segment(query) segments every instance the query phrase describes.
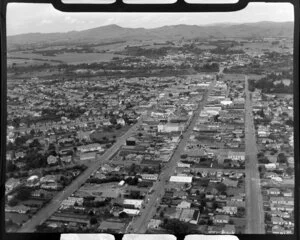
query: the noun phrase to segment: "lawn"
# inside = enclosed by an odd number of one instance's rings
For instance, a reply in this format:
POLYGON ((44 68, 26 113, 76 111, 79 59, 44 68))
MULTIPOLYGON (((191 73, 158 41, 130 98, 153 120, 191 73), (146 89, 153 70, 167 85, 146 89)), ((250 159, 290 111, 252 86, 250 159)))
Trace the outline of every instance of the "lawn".
POLYGON ((124 126, 120 129, 111 129, 111 131, 96 131, 90 135, 91 139, 99 140, 100 141, 104 139, 102 138, 113 139, 115 135, 115 138, 117 138, 121 136, 128 131, 128 129, 132 126, 127 125, 125 126, 124 126))
POLYGON ((5 218, 13 220, 11 221, 17 224, 22 224, 22 223, 27 221, 29 219, 28 215, 24 214, 12 213, 5 213, 5 218))

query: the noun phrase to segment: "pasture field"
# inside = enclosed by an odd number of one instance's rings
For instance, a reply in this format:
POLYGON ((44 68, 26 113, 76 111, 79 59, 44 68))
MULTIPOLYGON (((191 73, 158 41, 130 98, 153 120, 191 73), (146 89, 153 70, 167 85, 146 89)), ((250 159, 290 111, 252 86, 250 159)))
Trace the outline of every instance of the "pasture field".
MULTIPOLYGON (((15 52, 8 55, 8 58, 11 57, 10 59, 15 58, 23 58, 19 60, 30 62, 28 61, 37 61, 32 59, 38 59, 44 63, 51 63, 51 62, 47 60, 52 60, 61 61, 67 64, 79 64, 84 63, 103 62, 110 61, 113 57, 117 57, 122 58, 126 56, 109 53, 67 53, 61 54, 54 56, 43 56, 43 55, 24 52, 15 52)), ((30 64, 27 65, 30 66, 30 64)))

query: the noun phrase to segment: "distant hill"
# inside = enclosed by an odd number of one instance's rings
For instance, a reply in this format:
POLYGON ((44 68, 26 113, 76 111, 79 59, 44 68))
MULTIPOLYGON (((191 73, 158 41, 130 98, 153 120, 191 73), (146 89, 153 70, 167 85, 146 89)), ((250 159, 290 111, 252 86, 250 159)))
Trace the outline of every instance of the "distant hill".
POLYGON ((293 34, 294 22, 258 22, 256 23, 234 24, 220 24, 203 26, 193 25, 183 25, 165 26, 153 29, 137 28, 124 28, 117 25, 109 25, 90 29, 81 31, 73 31, 62 33, 32 33, 8 36, 7 40, 8 44, 8 48, 15 46, 13 45, 52 43, 98 43, 113 40, 146 40, 150 39, 163 40, 172 40, 184 37, 186 39, 201 38, 205 39, 211 37, 217 38, 232 37, 240 37, 244 38, 253 37, 283 37, 292 38, 293 34))

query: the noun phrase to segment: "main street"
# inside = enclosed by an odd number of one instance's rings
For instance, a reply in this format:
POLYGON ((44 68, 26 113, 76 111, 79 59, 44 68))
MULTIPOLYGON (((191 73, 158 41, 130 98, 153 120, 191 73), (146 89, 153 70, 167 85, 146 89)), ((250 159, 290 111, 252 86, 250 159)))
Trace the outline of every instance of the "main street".
POLYGON ((246 233, 253 234, 261 234, 265 233, 264 219, 263 202, 260 183, 260 178, 258 168, 257 153, 257 149, 255 133, 252 110, 252 105, 250 97, 250 93, 248 89, 248 78, 249 77, 245 76, 245 92, 246 96, 245 107, 245 146, 246 162, 245 166, 246 198, 246 212, 247 220, 246 233))
POLYGON ((147 226, 151 218, 155 215, 157 207, 160 201, 164 194, 166 181, 167 182, 170 177, 175 171, 177 164, 178 160, 183 152, 187 142, 199 117, 201 111, 206 104, 207 103, 207 99, 211 92, 214 87, 216 80, 211 82, 208 90, 204 96, 197 109, 195 110, 191 120, 187 128, 183 134, 182 133, 182 138, 174 152, 170 160, 164 168, 162 172, 159 177, 159 181, 155 182, 153 186, 153 193, 149 197, 149 199, 145 209, 141 209, 141 216, 135 217, 127 231, 129 233, 145 233, 147 229, 147 226))
POLYGON ((121 146, 125 144, 126 139, 132 135, 136 131, 143 121, 143 117, 139 118, 137 123, 130 128, 125 134, 118 138, 117 142, 110 148, 101 156, 97 158, 95 162, 94 162, 80 175, 68 186, 62 191, 57 194, 51 201, 51 202, 39 211, 30 219, 25 223, 23 225, 17 232, 34 232, 36 227, 41 224, 45 221, 56 211, 57 211, 60 206, 62 201, 72 195, 81 185, 85 183, 92 173, 96 170, 103 164, 108 162, 111 158, 118 150, 121 146))

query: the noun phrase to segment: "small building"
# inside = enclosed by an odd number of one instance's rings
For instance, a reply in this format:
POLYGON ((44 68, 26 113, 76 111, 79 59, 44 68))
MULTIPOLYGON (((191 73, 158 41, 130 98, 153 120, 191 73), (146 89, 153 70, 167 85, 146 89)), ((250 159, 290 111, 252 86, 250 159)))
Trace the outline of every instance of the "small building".
POLYGON ((158 174, 141 174, 142 179, 145 180, 157 181, 158 177, 158 174))
POLYGON ((191 208, 191 203, 186 201, 183 201, 179 203, 176 207, 178 209, 187 209, 191 208))
POLYGON ((280 217, 273 216, 271 219, 272 224, 275 225, 284 225, 285 221, 280 217))
POLYGON ((77 150, 82 153, 91 152, 98 151, 96 152, 101 152, 105 151, 100 144, 96 143, 92 143, 94 144, 91 144, 80 146, 77 147, 77 150))
POLYGON ((84 152, 80 154, 80 159, 81 161, 94 160, 96 159, 96 152, 84 152))
POLYGON ((126 145, 129 146, 135 146, 137 142, 136 138, 132 137, 129 137, 126 141, 126 145))
POLYGON ((63 163, 70 163, 72 160, 72 156, 70 155, 66 155, 68 156, 63 156, 60 158, 63 163))
POLYGON ((136 216, 140 214, 140 210, 136 209, 130 209, 124 208, 122 212, 124 212, 129 215, 132 216, 136 216))
POLYGON ((197 224, 200 216, 200 211, 192 209, 182 209, 182 211, 179 218, 180 221, 187 222, 194 224, 197 224))
POLYGON ((223 223, 227 223, 226 224, 228 223, 230 218, 229 217, 228 215, 215 215, 213 218, 213 222, 216 223, 221 223, 219 224, 223 223))
POLYGON ((20 187, 21 183, 19 179, 11 178, 7 180, 5 184, 5 188, 6 194, 7 194, 18 187, 19 185, 20 187))
POLYGON ((58 157, 51 155, 49 157, 48 155, 47 162, 49 165, 53 165, 58 163, 58 157))
POLYGON ((229 179, 228 178, 224 178, 222 182, 224 184, 229 187, 235 187, 236 188, 238 184, 238 181, 229 179))
POLYGON ((12 206, 14 207, 8 206, 5 207, 5 212, 9 212, 22 214, 26 214, 30 209, 31 208, 23 205, 19 205, 15 206, 12 206))
POLYGON ((227 158, 232 160, 233 161, 245 161, 245 152, 239 152, 229 151, 228 154, 227 158))
POLYGON ((29 187, 36 187, 40 185, 39 177, 37 175, 33 175, 29 177, 26 181, 26 186, 29 187))
POLYGON ((193 177, 191 176, 171 176, 170 178, 170 182, 181 183, 186 183, 191 184, 192 182, 193 177))
POLYGON ((62 201, 61 206, 62 208, 74 206, 76 203, 78 206, 82 206, 83 204, 84 199, 81 197, 68 197, 68 198, 62 201))
POLYGON ((41 184, 46 183, 56 183, 58 179, 58 176, 56 175, 47 175, 45 176, 40 179, 40 182, 41 184))
POLYGON ((141 209, 143 202, 143 200, 133 199, 124 199, 123 204, 125 206, 131 206, 136 209, 141 209))
POLYGON ((281 193, 279 189, 277 188, 269 188, 271 189, 267 189, 267 194, 270 195, 279 195, 281 193))
POLYGON ((276 168, 276 164, 274 163, 267 163, 269 164, 265 164, 266 171, 267 170, 275 170, 276 168))
POLYGON ((276 225, 272 227, 272 234, 292 234, 292 230, 289 229, 287 230, 280 226, 276 225))
POLYGON ((158 229, 162 223, 162 220, 158 219, 150 219, 150 222, 148 224, 148 228, 151 229, 158 229))

